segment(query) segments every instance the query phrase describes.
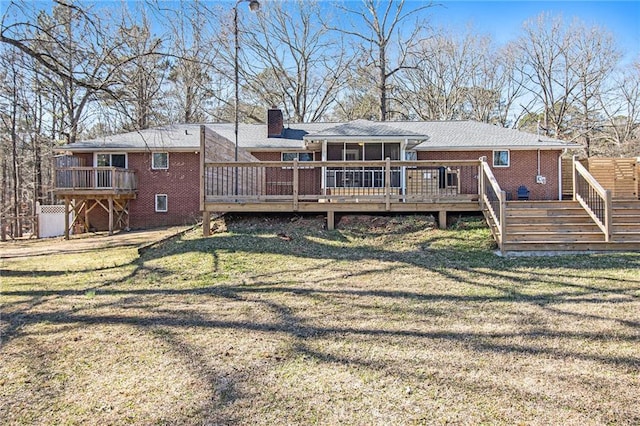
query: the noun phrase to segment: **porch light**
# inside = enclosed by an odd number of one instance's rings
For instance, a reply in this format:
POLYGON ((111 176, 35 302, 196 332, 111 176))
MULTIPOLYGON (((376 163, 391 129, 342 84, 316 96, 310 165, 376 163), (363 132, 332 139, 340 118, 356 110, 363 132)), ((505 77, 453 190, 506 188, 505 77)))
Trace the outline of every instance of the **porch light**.
POLYGON ((255 12, 259 10, 260 8, 260 4, 258 0, 251 0, 249 3, 249 7, 252 12, 255 12))

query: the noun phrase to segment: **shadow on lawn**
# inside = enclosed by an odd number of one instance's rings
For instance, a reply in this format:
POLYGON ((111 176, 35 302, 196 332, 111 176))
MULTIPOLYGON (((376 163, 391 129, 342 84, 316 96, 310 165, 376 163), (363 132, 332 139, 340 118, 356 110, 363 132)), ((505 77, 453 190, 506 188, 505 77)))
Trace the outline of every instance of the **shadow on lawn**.
MULTIPOLYGON (((606 317, 602 315, 577 313, 560 307, 562 303, 602 304, 635 302, 640 298, 640 280, 622 279, 615 274, 616 268, 640 270, 640 256, 564 256, 556 258, 499 258, 487 250, 478 248, 453 231, 434 234, 412 251, 398 252, 376 247, 347 246, 344 234, 338 231, 318 234, 295 234, 288 240, 256 230, 248 233, 216 235, 210 238, 180 238, 147 251, 130 265, 136 267, 123 277, 81 290, 8 290, 3 295, 30 298, 26 306, 4 315, 3 344, 21 335, 20 331, 24 325, 44 323, 66 326, 87 326, 95 324, 129 325, 153 332, 159 328, 173 330, 156 336, 168 342, 179 356, 190 360, 189 365, 198 365, 199 372, 211 385, 211 392, 220 396, 215 404, 227 405, 242 396, 235 390, 234 381, 243 380, 243 374, 224 378, 186 342, 180 338, 179 330, 194 327, 206 329, 235 330, 283 334, 293 340, 292 352, 324 362, 372 367, 368 361, 354 356, 343 356, 321 351, 309 344, 318 338, 347 339, 353 336, 372 339, 392 337, 415 340, 427 339, 462 345, 479 353, 538 355, 559 359, 578 359, 631 369, 640 368, 640 360, 637 356, 609 355, 536 345, 543 339, 583 339, 590 342, 607 343, 611 337, 596 331, 553 331, 541 326, 518 332, 459 332, 448 330, 429 332, 406 329, 369 328, 347 325, 341 327, 312 324, 296 315, 295 309, 270 297, 291 294, 297 297, 323 297, 345 306, 354 301, 368 309, 376 309, 375 299, 398 301, 399 309, 410 309, 405 302, 434 304, 439 302, 468 303, 510 303, 527 304, 555 316, 578 317, 611 322, 630 329, 616 333, 616 341, 640 344, 640 321, 606 317), (278 277, 274 272, 252 274, 253 284, 226 283, 185 288, 174 288, 169 284, 175 272, 147 265, 152 260, 192 252, 212 254, 211 270, 205 273, 215 275, 220 269, 218 253, 266 253, 325 261, 321 267, 328 269, 343 262, 380 261, 379 268, 353 272, 347 270, 339 276, 319 278, 302 283, 287 284, 268 282, 278 277), (79 295, 89 291, 97 296, 115 296, 117 301, 104 303, 117 308, 141 297, 203 295, 257 305, 274 314, 275 320, 262 322, 223 320, 196 315, 192 310, 183 311, 152 307, 144 317, 122 313, 111 315, 87 315, 73 309, 48 312, 34 307, 52 299, 79 295), (374 272, 390 272, 407 267, 419 267, 462 285, 490 289, 492 294, 450 294, 430 293, 426 284, 423 292, 375 289, 339 288, 325 285, 337 280, 355 278, 374 272), (563 275, 562 270, 596 271, 599 285, 580 283, 574 273, 563 275), (151 273, 164 285, 155 287, 131 285, 132 280, 143 279, 151 273), (553 292, 528 294, 527 287, 541 284, 552 286, 553 292), (509 343, 510 338, 519 338, 524 344, 509 343), (527 269, 527 275, 518 275, 517 270, 527 269), (538 266, 550 272, 539 271, 538 266)), ((57 275, 58 271, 44 271, 42 277, 57 275)), ((24 277, 38 276, 38 272, 29 272, 24 277)))

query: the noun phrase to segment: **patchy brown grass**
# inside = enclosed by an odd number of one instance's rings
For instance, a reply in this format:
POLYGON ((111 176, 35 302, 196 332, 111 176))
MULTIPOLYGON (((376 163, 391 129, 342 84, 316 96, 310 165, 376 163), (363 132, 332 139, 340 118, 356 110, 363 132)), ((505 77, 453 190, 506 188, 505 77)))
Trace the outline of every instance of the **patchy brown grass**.
POLYGON ((0 416, 5 424, 434 424, 446 423, 529 424, 639 424, 640 410, 637 400, 640 382, 640 254, 566 256, 539 258, 496 258, 488 231, 478 219, 463 218, 449 231, 434 230, 431 217, 373 218, 366 221, 343 220, 337 231, 326 231, 317 217, 269 217, 258 219, 239 216, 214 223, 215 236, 205 239, 196 231, 138 255, 136 248, 126 246, 55 255, 3 259, 0 367, 0 416))

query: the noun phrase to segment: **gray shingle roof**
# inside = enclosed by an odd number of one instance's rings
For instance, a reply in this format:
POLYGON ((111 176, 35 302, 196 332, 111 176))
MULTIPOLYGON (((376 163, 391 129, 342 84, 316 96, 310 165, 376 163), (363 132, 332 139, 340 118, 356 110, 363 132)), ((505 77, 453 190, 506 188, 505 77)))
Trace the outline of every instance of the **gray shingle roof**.
POLYGON ((577 148, 577 144, 530 133, 489 124, 471 121, 433 121, 431 122, 403 122, 399 125, 415 132, 429 135, 429 139, 416 146, 415 150, 462 150, 487 148, 488 149, 504 148, 513 149, 546 149, 577 148))
MULTIPOLYGON (((286 125, 281 137, 267 137, 267 128, 266 124, 240 124, 238 134, 239 146, 246 149, 267 150, 301 150, 305 148, 304 140, 303 139, 307 134, 319 131, 326 128, 335 126, 335 123, 304 123, 302 124, 296 124, 286 125)), ((217 133, 221 136, 233 142, 235 139, 233 123, 215 123, 205 125, 210 129, 217 133)))
POLYGON ((406 128, 396 127, 395 125, 385 124, 378 122, 373 122, 365 120, 357 120, 337 125, 327 128, 306 136, 307 139, 323 139, 329 137, 352 137, 403 138, 423 139, 427 138, 426 133, 418 133, 406 128))
POLYGON ((200 147, 200 124, 178 124, 113 135, 90 140, 80 141, 70 145, 62 145, 58 150, 81 151, 94 151, 98 150, 135 152, 152 150, 155 151, 198 151, 200 147))
MULTIPOLYGON (((524 149, 557 149, 578 147, 575 144, 533 134, 488 124, 469 121, 393 122, 380 123, 361 120, 344 123, 308 123, 287 125, 281 137, 267 137, 267 126, 263 124, 239 124, 239 146, 248 150, 304 150, 306 141, 321 140, 342 140, 354 138, 371 139, 408 139, 416 150, 524 149)), ((60 147, 59 150, 80 151, 115 150, 132 152, 153 150, 184 151, 198 150, 200 142, 200 124, 182 124, 126 133, 85 141, 60 147)), ((234 123, 213 123, 205 126, 232 142, 235 140, 234 123)))

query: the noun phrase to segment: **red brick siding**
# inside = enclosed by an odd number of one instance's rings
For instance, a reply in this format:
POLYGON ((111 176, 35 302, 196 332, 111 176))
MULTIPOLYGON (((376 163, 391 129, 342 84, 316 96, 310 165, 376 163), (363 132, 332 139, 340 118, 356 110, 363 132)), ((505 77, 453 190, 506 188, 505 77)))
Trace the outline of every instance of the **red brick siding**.
MULTIPOLYGON (((265 175, 267 195, 290 195, 292 192, 292 186, 288 185, 282 185, 282 183, 293 183, 293 173, 291 169, 273 168, 269 168, 265 175)), ((320 193, 321 189, 321 168, 303 169, 299 170, 299 195, 315 195, 320 193)), ((281 161, 282 157, 280 152, 251 152, 252 155, 261 161, 281 161)), ((320 153, 314 153, 314 160, 319 161, 320 153)))
MULTIPOLYGON (((192 152, 169 152, 169 170, 151 170, 151 153, 128 153, 128 168, 135 171, 138 183, 138 190, 136 199, 130 201, 129 213, 130 217, 130 227, 134 229, 195 223, 200 218, 199 195, 199 154, 192 152), (168 201, 168 212, 155 212, 155 194, 166 194, 168 201)), ((108 214, 103 208, 97 207, 90 212, 90 224, 92 228, 99 230, 108 230, 108 214)), ((106 199, 102 204, 107 205, 106 199)))
MULTIPOLYGON (((510 150, 510 166, 505 168, 501 167, 493 168, 493 151, 418 151, 418 160, 476 160, 481 157, 485 156, 501 188, 511 194, 514 199, 517 195, 517 188, 524 184, 530 191, 530 200, 557 200, 559 196, 558 177, 558 161, 561 151, 540 151, 540 174, 546 177, 546 184, 536 184, 538 157, 538 152, 534 150, 525 151, 515 150, 510 150)), ((463 185, 467 185, 466 180, 463 176, 462 181, 463 185)), ((474 175, 475 186, 478 180, 474 175)))
POLYGON ((136 171, 138 183, 138 191, 137 198, 131 202, 130 209, 131 228, 138 228, 195 223, 200 217, 199 194, 199 181, 200 177, 199 166, 199 154, 192 152, 169 152, 169 168, 165 170, 151 170, 151 153, 135 153, 128 156, 129 168, 136 171), (155 212, 155 194, 167 194, 168 211, 164 213, 155 212))

